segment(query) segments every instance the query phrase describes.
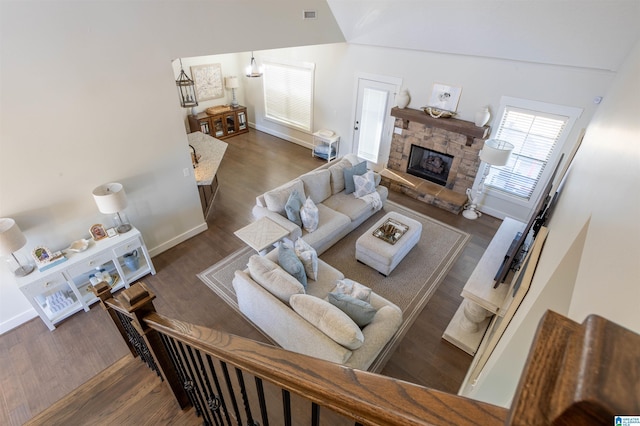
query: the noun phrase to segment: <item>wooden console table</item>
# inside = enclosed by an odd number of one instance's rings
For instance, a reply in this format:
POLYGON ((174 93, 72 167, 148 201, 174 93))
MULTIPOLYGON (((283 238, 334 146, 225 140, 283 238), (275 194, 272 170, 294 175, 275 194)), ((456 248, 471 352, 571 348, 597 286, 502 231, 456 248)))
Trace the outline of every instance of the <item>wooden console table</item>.
POLYGON ((510 285, 505 282, 494 289, 494 278, 504 259, 505 255, 517 233, 523 231, 525 227, 525 223, 506 217, 464 287, 461 293, 464 299, 444 333, 443 338, 471 355, 475 354, 489 325, 492 316, 496 314, 500 316, 504 314, 503 303, 507 297, 510 285))

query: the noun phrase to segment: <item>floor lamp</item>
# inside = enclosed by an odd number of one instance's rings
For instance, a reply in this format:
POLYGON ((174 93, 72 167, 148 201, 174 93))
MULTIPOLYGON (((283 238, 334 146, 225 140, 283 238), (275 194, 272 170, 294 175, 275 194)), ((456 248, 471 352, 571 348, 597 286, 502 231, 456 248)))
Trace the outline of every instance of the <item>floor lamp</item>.
POLYGON ((491 166, 503 166, 507 164, 511 153, 514 149, 514 145, 508 142, 496 139, 490 139, 485 142, 483 149, 480 151, 479 156, 481 163, 486 163, 482 177, 478 185, 474 196, 472 188, 467 189, 466 193, 468 198, 468 203, 464 206, 463 216, 468 219, 474 220, 481 216, 481 212, 477 210, 480 201, 484 190, 484 182, 490 171, 491 166))

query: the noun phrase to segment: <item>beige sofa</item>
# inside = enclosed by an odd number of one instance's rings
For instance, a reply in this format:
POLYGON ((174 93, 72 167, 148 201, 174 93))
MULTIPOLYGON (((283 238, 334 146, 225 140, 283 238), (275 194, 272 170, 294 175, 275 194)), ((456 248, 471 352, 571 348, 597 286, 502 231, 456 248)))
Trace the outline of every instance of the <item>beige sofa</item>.
MULTIPOLYGON (((330 163, 326 163, 316 169, 286 183, 257 197, 256 204, 253 209, 253 215, 257 218, 266 216, 282 226, 290 232, 287 238, 294 241, 300 236, 317 250, 319 255, 330 247, 362 223, 379 209, 353 195, 345 193, 344 169, 361 163, 356 154, 349 154, 330 163), (310 196, 318 208, 319 214, 319 225, 317 229, 310 233, 288 219, 285 210, 285 206, 289 196, 295 188, 304 198, 310 196)), ((376 191, 379 195, 383 206, 388 196, 388 189, 380 184, 380 176, 376 174, 376 191)))
POLYGON ((245 271, 236 271, 233 284, 241 312, 267 335, 283 348, 295 352, 308 355, 354 368, 366 370, 397 331, 402 321, 402 312, 397 306, 372 291, 369 302, 375 310, 375 315, 369 324, 360 329, 350 318, 326 301, 329 292, 335 291, 337 281, 345 278, 341 272, 319 259, 317 280, 308 279, 306 291, 299 282, 278 265, 278 249, 274 249, 263 258, 274 263, 279 270, 276 275, 273 270, 266 274, 260 272, 260 267, 255 266, 256 261, 263 262, 259 255, 254 255, 245 271))

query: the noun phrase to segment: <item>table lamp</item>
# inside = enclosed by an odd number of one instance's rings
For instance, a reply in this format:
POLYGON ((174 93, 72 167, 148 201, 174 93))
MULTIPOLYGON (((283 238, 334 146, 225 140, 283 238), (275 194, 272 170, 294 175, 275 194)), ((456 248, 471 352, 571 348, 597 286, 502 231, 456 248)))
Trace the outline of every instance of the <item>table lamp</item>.
POLYGON ((477 210, 478 205, 484 190, 484 182, 490 171, 491 166, 503 166, 507 164, 511 153, 514 149, 514 145, 508 142, 496 139, 490 139, 485 142, 483 149, 479 153, 480 161, 486 163, 483 174, 474 196, 471 188, 467 189, 466 193, 468 198, 468 203, 464 206, 463 216, 468 219, 474 220, 481 216, 481 212, 477 210))
POLYGON ((34 266, 29 264, 22 265, 14 253, 25 246, 28 241, 14 220, 10 218, 0 218, 0 256, 5 256, 12 255, 9 259, 13 259, 17 265, 17 268, 13 267, 10 267, 11 271, 15 276, 22 277, 27 275, 34 270, 34 266))
POLYGON ((232 101, 230 105, 235 108, 239 105, 236 99, 236 89, 239 88, 239 81, 237 77, 235 76, 227 76, 229 77, 225 77, 225 87, 232 90, 232 101))
POLYGON ((122 184, 118 183, 108 183, 97 187, 93 191, 93 196, 100 212, 106 214, 116 214, 116 221, 118 225, 116 229, 119 234, 125 233, 132 229, 132 226, 124 221, 119 213, 127 207, 127 198, 122 184))

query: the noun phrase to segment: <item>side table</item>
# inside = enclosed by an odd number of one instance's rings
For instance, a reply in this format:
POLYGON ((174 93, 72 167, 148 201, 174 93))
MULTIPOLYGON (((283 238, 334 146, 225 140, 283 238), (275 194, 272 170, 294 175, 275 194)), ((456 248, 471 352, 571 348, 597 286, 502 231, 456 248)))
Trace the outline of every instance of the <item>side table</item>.
POLYGON ((280 240, 289 234, 287 230, 272 220, 267 217, 263 217, 234 232, 235 235, 252 248, 262 255, 265 254, 267 248, 280 240))

